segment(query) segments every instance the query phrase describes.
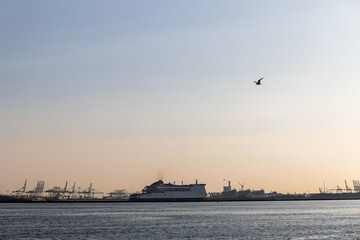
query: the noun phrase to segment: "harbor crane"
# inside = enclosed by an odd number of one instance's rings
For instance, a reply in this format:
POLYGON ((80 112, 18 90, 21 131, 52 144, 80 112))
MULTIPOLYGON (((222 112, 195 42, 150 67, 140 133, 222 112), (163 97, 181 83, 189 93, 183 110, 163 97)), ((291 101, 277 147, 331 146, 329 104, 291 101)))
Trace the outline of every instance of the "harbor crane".
POLYGON ((352 189, 348 187, 347 181, 345 180, 346 193, 347 192, 352 192, 352 189))
POLYGON ((353 180, 354 192, 360 192, 360 181, 358 180, 353 180))
POLYGON ((245 183, 241 184, 242 183, 238 182, 241 188, 241 190, 244 190, 244 187, 245 183))
POLYGON ((89 187, 80 193, 84 194, 84 197, 87 198, 95 198, 95 194, 103 194, 103 192, 101 192, 93 188, 93 184, 91 182, 89 186, 89 187))
POLYGON ((68 181, 66 181, 64 188, 58 187, 56 186, 52 188, 45 191, 47 193, 48 193, 50 197, 55 198, 62 198, 68 193, 69 193, 67 189, 68 181))
POLYGON ((45 181, 43 180, 38 180, 37 184, 35 188, 31 190, 26 192, 27 194, 28 192, 31 196, 36 197, 41 197, 44 191, 44 189, 45 181))
POLYGON ((27 180, 25 180, 25 182, 23 186, 24 187, 22 187, 19 189, 12 192, 16 194, 16 195, 20 195, 21 196, 25 194, 26 190, 27 180))

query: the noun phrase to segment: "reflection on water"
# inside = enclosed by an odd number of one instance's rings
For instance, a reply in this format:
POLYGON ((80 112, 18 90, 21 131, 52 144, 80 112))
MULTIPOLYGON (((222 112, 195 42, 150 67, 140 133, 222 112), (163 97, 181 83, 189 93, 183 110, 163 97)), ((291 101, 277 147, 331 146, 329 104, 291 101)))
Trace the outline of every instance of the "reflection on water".
POLYGON ((218 202, 170 203, 40 203, 33 204, 29 203, 0 204, 0 239, 195 239, 229 239, 233 238, 250 239, 357 239, 360 235, 360 201, 354 200, 348 201, 305 201, 283 202, 218 202))

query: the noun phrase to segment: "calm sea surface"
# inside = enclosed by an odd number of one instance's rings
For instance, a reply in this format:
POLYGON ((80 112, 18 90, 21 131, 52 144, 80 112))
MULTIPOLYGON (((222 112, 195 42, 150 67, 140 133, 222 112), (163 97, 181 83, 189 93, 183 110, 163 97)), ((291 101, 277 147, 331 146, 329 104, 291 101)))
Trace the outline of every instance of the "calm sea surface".
POLYGON ((170 203, 69 203, 65 204, 37 203, 33 204, 25 203, 0 204, 0 239, 360 239, 360 200, 349 200, 345 201, 310 201, 276 202, 218 202, 170 203))

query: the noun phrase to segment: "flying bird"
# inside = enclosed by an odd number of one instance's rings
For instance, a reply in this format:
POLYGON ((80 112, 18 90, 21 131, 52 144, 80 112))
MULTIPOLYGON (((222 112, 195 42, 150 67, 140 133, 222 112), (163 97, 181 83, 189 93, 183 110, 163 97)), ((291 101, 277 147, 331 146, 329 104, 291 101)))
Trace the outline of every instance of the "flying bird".
POLYGON ((253 82, 257 85, 261 85, 262 84, 261 81, 264 77, 261 78, 257 81, 255 81, 253 82))

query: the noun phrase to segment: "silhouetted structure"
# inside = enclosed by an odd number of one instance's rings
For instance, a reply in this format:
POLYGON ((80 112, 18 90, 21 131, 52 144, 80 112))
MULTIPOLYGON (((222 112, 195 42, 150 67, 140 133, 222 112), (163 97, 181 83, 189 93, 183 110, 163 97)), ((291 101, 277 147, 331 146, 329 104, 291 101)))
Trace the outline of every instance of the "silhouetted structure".
POLYGON ((22 187, 19 189, 12 192, 15 193, 16 196, 24 196, 26 192, 27 179, 26 181, 25 179, 25 182, 23 186, 24 187, 22 187))
POLYGON ((30 196, 35 198, 39 198, 43 196, 45 181, 40 180, 37 182, 37 186, 33 189, 27 192, 30 196))

